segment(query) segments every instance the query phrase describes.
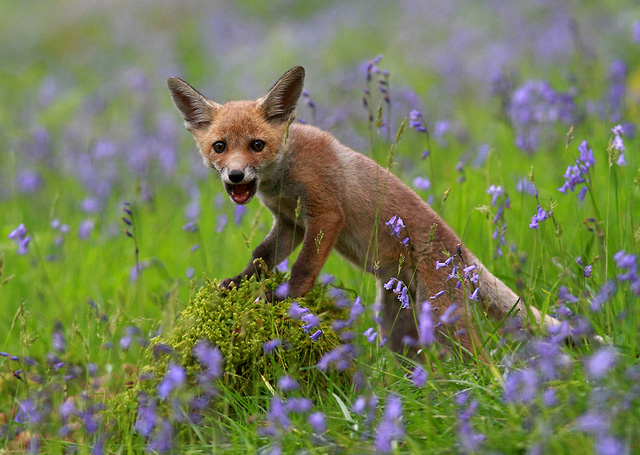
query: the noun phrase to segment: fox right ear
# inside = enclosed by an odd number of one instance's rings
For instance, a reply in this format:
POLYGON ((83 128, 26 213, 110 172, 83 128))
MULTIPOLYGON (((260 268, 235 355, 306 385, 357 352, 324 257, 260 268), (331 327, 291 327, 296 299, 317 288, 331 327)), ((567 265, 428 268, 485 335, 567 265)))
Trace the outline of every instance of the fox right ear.
POLYGON ((188 84, 180 79, 175 77, 170 77, 167 82, 173 103, 181 114, 185 122, 185 127, 190 131, 207 128, 211 123, 216 111, 221 106, 209 100, 188 84))
POLYGON ((278 122, 284 122, 290 120, 295 113, 297 103, 302 91, 304 83, 305 72, 303 67, 297 66, 286 72, 274 85, 264 97, 258 100, 261 107, 267 120, 278 122))

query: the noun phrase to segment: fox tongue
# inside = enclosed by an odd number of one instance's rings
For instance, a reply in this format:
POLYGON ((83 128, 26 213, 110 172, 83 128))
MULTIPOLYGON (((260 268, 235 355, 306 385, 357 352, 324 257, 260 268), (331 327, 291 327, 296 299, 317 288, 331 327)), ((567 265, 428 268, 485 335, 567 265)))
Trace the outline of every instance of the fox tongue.
POLYGON ((235 184, 232 189, 232 193, 231 195, 234 202, 239 203, 245 202, 250 196, 250 193, 248 189, 248 184, 235 184))

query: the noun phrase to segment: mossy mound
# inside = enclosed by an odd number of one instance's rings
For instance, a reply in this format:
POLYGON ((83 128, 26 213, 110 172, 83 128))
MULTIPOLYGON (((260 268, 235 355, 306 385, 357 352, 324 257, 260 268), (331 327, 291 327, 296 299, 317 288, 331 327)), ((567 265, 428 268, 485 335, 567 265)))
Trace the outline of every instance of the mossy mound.
POLYGON ((278 377, 286 373, 296 378, 301 384, 311 389, 320 386, 316 381, 323 377, 314 367, 322 355, 340 344, 338 337, 331 328, 332 321, 348 317, 344 310, 339 309, 327 295, 325 286, 318 285, 304 297, 296 300, 301 307, 306 307, 321 320, 320 326, 311 331, 320 329, 324 332, 316 342, 301 327, 303 323, 288 316, 292 300, 288 298, 284 301, 272 304, 259 297, 264 294, 264 289, 273 289, 284 280, 285 276, 279 272, 264 281, 244 280, 239 287, 229 290, 219 290, 217 280, 209 281, 194 294, 188 306, 179 315, 175 326, 168 334, 152 339, 139 372, 140 378, 153 378, 139 381, 126 394, 133 398, 142 390, 151 394, 163 376, 169 359, 186 367, 188 379, 194 381, 197 374, 202 368, 193 355, 193 349, 199 340, 206 340, 221 351, 224 358, 224 373, 219 385, 241 394, 254 394, 267 383, 275 386, 278 377), (275 339, 281 340, 282 345, 265 355, 264 344, 275 339))

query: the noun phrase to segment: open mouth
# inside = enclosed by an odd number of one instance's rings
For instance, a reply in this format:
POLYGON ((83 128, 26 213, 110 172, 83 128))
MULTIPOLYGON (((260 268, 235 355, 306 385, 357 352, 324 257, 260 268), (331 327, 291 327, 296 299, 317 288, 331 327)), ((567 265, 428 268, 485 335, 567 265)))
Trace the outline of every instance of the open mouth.
POLYGON ((240 205, 248 203, 252 198, 255 194, 257 187, 256 180, 253 180, 247 183, 239 184, 224 183, 225 188, 230 197, 235 203, 240 205))

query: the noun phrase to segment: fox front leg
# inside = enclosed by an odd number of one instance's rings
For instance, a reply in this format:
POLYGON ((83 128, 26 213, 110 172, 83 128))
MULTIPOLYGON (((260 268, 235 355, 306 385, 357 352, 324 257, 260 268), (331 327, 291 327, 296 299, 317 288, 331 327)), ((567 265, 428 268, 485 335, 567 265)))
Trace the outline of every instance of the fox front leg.
POLYGON ((260 271, 255 263, 256 260, 261 259, 266 265, 268 270, 272 269, 279 263, 285 259, 303 240, 303 231, 299 228, 296 230, 294 224, 281 219, 277 219, 269 233, 260 245, 253 251, 251 260, 242 272, 234 277, 225 279, 220 283, 220 287, 227 289, 238 285, 244 277, 250 278, 255 275, 260 276, 260 271))
POLYGON ((334 205, 330 210, 317 211, 321 213, 309 213, 305 230, 302 249, 291 271, 291 277, 289 284, 288 296, 292 298, 301 297, 313 288, 316 278, 327 259, 345 223, 345 217, 343 211, 334 205))

